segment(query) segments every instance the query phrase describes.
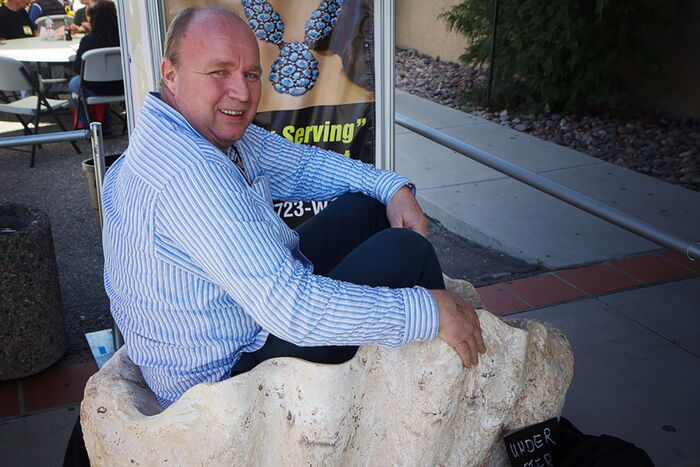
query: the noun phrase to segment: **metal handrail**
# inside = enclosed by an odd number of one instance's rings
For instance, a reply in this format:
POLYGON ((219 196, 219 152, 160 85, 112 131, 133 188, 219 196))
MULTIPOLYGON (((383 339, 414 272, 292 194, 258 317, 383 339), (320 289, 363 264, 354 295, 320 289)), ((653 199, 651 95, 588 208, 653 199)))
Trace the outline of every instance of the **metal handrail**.
MULTIPOLYGON (((97 199, 100 223, 100 227, 102 227, 103 212, 101 195, 104 176, 106 171, 105 155, 102 131, 102 125, 98 122, 91 122, 89 130, 78 130, 11 137, 6 137, 0 138, 0 148, 7 148, 19 146, 45 144, 61 142, 70 142, 78 140, 90 140, 92 149, 96 185, 97 199)), ((123 337, 113 319, 112 321, 112 332, 115 351, 123 345, 123 337)))
POLYGON ((692 261, 700 258, 700 241, 693 241, 636 217, 626 212, 611 206, 523 168, 438 131, 398 113, 394 115, 396 123, 439 144, 455 151, 550 195, 633 233, 672 250, 685 255, 692 261))
POLYGON ((52 143, 73 141, 80 140, 87 140, 91 138, 90 131, 88 130, 76 130, 70 131, 52 133, 48 133, 32 135, 27 135, 12 137, 6 137, 0 138, 0 148, 8 148, 18 146, 28 146, 52 143))

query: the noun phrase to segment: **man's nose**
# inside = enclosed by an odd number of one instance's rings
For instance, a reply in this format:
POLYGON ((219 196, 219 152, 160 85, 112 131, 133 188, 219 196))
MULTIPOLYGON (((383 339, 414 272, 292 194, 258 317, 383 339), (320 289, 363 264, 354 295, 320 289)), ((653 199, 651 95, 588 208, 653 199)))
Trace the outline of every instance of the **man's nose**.
POLYGON ((243 75, 233 74, 228 81, 228 85, 227 94, 229 98, 235 99, 241 102, 246 102, 250 100, 250 92, 247 81, 243 75))

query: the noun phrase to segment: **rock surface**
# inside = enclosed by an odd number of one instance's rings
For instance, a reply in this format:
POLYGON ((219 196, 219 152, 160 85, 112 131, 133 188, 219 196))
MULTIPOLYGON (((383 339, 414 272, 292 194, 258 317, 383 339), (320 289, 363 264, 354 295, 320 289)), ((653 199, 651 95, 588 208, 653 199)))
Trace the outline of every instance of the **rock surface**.
POLYGON ((92 465, 164 464, 181 465, 503 465, 508 461, 501 437, 517 429, 559 415, 572 376, 573 358, 567 338, 555 329, 534 321, 516 323, 524 329, 511 326, 484 310, 478 310, 488 352, 474 368, 464 370, 455 352, 441 340, 409 344, 396 350, 364 345, 353 359, 341 365, 319 365, 288 357, 268 360, 251 371, 219 383, 199 384, 163 412, 144 382, 139 370, 121 349, 87 384, 80 417, 92 465))

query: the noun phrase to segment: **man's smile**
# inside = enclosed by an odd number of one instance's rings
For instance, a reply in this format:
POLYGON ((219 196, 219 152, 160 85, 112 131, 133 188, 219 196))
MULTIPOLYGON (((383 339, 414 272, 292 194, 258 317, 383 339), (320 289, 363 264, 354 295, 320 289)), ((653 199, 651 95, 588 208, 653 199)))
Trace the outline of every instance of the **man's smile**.
POLYGON ((242 116, 244 113, 244 111, 238 111, 226 109, 218 109, 219 111, 220 112, 230 116, 242 116))

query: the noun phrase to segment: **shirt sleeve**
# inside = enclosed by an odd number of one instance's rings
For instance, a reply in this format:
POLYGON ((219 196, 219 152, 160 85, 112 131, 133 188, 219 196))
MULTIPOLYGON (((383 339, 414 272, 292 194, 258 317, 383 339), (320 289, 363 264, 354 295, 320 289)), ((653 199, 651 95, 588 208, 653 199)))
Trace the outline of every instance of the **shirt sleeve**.
POLYGON ((244 145, 254 153, 264 173, 270 175, 272 196, 276 198, 289 201, 310 200, 319 201, 328 200, 348 192, 360 192, 386 204, 399 189, 410 182, 407 178, 393 172, 378 169, 371 165, 318 147, 291 142, 285 138, 252 125, 247 130, 244 145))
POLYGON ((377 344, 394 347, 412 341, 436 338, 438 326, 436 305, 429 291, 421 287, 401 289, 362 286, 314 275, 306 264, 294 257, 290 248, 281 241, 284 226, 262 200, 237 183, 230 167, 204 163, 173 180, 159 198, 155 214, 155 236, 163 258, 174 255, 193 263, 206 279, 220 286, 263 328, 282 338, 301 346, 377 344))
POLYGON ((83 22, 87 21, 86 20, 86 16, 85 14, 86 8, 84 7, 79 9, 75 12, 74 19, 74 24, 77 26, 81 26, 83 22))
POLYGON ((32 4, 28 13, 31 22, 31 26, 34 30, 35 29, 37 28, 36 21, 41 15, 42 11, 42 7, 37 4, 32 4))

